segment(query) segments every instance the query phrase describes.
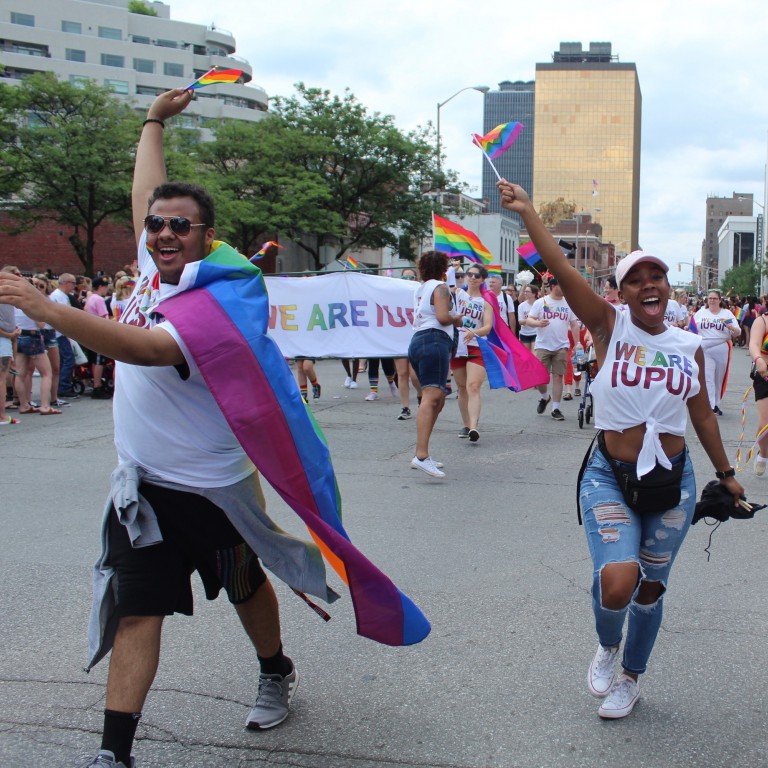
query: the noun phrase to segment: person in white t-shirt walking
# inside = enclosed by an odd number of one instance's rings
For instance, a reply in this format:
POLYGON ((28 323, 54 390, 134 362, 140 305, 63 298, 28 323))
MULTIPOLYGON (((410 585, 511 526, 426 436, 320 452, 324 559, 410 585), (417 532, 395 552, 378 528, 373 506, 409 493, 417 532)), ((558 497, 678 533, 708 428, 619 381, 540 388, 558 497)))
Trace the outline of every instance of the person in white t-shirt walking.
POLYGON ((570 328, 575 338, 578 338, 579 330, 578 320, 566 302, 559 284, 556 278, 549 276, 546 283, 550 290, 549 295, 536 300, 525 320, 526 326, 538 329, 533 352, 550 374, 552 385, 552 395, 547 395, 547 384, 541 385, 537 388, 541 396, 537 408, 537 414, 543 414, 551 399, 552 403, 551 417, 561 422, 565 418, 560 409, 560 402, 563 391, 563 378, 567 369, 567 359, 569 344, 568 332, 570 328))

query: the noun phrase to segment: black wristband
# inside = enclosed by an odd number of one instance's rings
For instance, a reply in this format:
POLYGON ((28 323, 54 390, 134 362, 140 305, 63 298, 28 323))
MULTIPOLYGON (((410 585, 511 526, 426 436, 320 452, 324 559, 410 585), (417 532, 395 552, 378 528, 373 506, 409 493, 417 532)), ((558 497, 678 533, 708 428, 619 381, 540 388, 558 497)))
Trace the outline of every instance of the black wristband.
POLYGON ((161 119, 153 118, 148 118, 143 121, 143 126, 145 126, 149 123, 156 123, 160 125, 163 129, 165 128, 165 124, 161 119))
POLYGON ((726 478, 735 477, 736 471, 732 466, 728 470, 724 471, 716 471, 715 474, 717 478, 721 480, 726 478))

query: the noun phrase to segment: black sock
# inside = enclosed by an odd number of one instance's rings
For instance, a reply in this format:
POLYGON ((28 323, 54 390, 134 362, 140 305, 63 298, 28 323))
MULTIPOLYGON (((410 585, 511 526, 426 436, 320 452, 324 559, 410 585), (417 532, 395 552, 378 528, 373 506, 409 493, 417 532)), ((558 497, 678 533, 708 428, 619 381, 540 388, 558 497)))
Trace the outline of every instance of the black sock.
POLYGON ((283 654, 282 643, 277 653, 270 657, 263 657, 257 654, 262 674, 278 674, 284 677, 290 674, 293 670, 293 664, 291 659, 283 654))
POLYGON ((104 726, 101 749, 113 752, 117 761, 129 766, 132 746, 141 713, 127 713, 104 709, 104 726))

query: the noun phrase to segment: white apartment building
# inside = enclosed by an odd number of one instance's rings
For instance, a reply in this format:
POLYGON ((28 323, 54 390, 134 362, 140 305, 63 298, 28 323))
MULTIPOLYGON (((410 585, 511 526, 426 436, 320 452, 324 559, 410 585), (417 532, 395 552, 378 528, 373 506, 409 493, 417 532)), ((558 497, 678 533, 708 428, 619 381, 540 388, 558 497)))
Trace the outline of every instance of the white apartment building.
POLYGON ((224 30, 170 19, 170 7, 162 2, 146 2, 145 6, 155 12, 157 17, 128 11, 129 0, 4 0, 0 11, 0 82, 16 83, 35 72, 52 72, 73 84, 89 79, 132 101, 139 110, 145 110, 158 93, 189 84, 216 65, 244 71, 239 83, 208 86, 198 91, 196 100, 176 121, 191 127, 204 128, 209 120, 225 118, 254 121, 266 116, 269 98, 264 89, 252 83, 252 67, 247 61, 234 55, 236 49, 234 35, 224 30))

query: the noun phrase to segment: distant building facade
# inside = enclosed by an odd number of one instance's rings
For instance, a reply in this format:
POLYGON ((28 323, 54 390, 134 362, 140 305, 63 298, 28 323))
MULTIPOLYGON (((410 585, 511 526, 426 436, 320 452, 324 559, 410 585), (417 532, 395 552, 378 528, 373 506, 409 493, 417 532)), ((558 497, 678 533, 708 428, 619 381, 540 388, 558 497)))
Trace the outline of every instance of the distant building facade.
POLYGON ((243 70, 240 82, 210 86, 198 91, 196 100, 176 121, 189 127, 205 128, 209 121, 224 118, 255 121, 265 117, 268 107, 268 97, 264 89, 252 83, 252 67, 245 59, 235 56, 235 39, 231 33, 220 29, 170 19, 170 6, 160 2, 146 2, 145 6, 157 16, 128 12, 128 0, 7 0, 0 11, 0 82, 14 83, 36 72, 51 72, 74 85, 87 79, 107 87, 117 95, 133 102, 143 112, 159 93, 189 84, 216 65, 243 70))
MULTIPOLYGON (((483 133, 486 134, 498 125, 511 122, 519 122, 524 125, 524 129, 510 149, 500 157, 494 160, 494 165, 502 177, 521 185, 529 195, 533 196, 533 170, 535 83, 531 81, 501 81, 498 90, 491 90, 484 95, 483 133)), ((521 223, 518 215, 501 209, 500 198, 496 184, 497 178, 483 157, 482 162, 482 196, 488 203, 488 212, 512 218, 521 223)))
POLYGON ((734 192, 731 197, 708 196, 706 202, 705 236, 702 246, 701 261, 702 285, 706 287, 718 285, 725 271, 733 265, 732 261, 724 270, 720 268, 721 241, 720 231, 728 217, 751 217, 753 212, 753 195, 749 193, 740 193, 734 192))
POLYGON ((536 64, 533 169, 534 204, 538 206, 561 197, 576 204, 576 211, 590 213, 602 225, 604 241, 614 242, 617 251, 626 253, 639 246, 639 207, 642 98, 635 63, 619 63, 610 43, 593 43, 584 51, 580 43, 561 43, 551 62, 536 64))

